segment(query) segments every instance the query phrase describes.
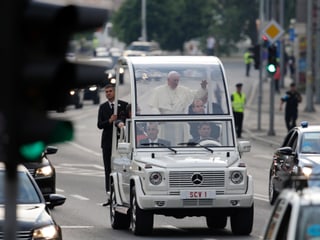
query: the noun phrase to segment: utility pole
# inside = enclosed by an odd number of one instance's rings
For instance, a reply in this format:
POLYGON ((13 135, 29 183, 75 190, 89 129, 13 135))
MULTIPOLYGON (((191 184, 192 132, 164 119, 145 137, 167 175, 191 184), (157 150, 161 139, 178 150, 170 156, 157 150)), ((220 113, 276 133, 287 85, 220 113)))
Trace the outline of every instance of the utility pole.
POLYGON ((312 41, 313 43, 312 36, 312 19, 313 13, 312 15, 313 2, 314 1, 310 0, 308 1, 307 2, 307 48, 306 71, 306 104, 305 111, 308 112, 313 112, 315 111, 313 103, 313 92, 312 87, 313 89, 313 84, 312 65, 313 65, 312 60, 312 41))
POLYGON ((317 46, 315 50, 316 54, 315 59, 315 94, 316 98, 315 99, 315 103, 320 104, 320 46, 319 48, 320 44, 320 0, 317 0, 317 12, 316 31, 316 46, 317 46))
MULTIPOLYGON (((283 38, 280 42, 280 87, 283 88, 285 84, 284 83, 285 64, 285 54, 284 49, 285 41, 283 38)), ((280 0, 279 9, 280 14, 279 15, 279 22, 281 27, 284 28, 284 0, 280 0)))
POLYGON ((141 16, 142 26, 141 33, 142 41, 147 41, 147 37, 146 20, 146 0, 141 0, 141 16))

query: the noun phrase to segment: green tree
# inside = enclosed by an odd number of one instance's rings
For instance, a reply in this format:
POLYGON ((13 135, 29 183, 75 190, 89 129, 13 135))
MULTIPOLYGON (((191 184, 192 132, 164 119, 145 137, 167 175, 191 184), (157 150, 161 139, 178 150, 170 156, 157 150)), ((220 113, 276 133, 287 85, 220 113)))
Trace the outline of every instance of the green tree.
MULTIPOLYGON (((183 43, 189 40, 197 38, 202 40, 203 46, 208 35, 213 34, 217 41, 220 54, 228 54, 238 41, 244 39, 246 35, 255 42, 257 35, 255 27, 256 18, 258 17, 258 0, 208 0, 204 1, 184 0, 164 0, 160 1, 156 0, 147 0, 147 28, 148 40, 154 40, 159 42, 161 47, 166 50, 182 50, 183 43)), ((112 20, 114 29, 115 36, 120 40, 127 44, 139 38, 141 34, 141 0, 127 0, 113 16, 112 20)))

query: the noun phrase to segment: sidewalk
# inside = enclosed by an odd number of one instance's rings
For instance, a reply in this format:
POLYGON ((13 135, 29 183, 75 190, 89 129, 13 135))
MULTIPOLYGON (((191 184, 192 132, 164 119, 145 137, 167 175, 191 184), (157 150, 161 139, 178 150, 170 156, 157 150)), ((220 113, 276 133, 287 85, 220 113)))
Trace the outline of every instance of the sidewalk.
MULTIPOLYGON (((292 81, 290 77, 286 77, 284 81, 285 87, 281 89, 281 94, 274 93, 274 107, 273 128, 270 124, 270 80, 264 81, 263 79, 262 88, 262 97, 260 121, 260 128, 258 131, 258 119, 259 85, 259 71, 253 69, 250 78, 254 81, 252 90, 248 97, 245 111, 243 129, 243 137, 246 139, 251 140, 251 142, 258 140, 275 147, 277 147, 281 145, 287 133, 284 117, 284 112, 285 106, 284 104, 281 112, 279 109, 280 103, 280 99, 289 88, 289 86, 292 81)), ((302 101, 299 105, 298 109, 299 113, 298 114, 297 125, 299 125, 301 121, 308 121, 310 125, 320 124, 319 118, 320 114, 320 104, 314 104, 315 112, 305 112, 304 110, 306 106, 306 97, 305 92, 300 92, 302 96, 302 101)))

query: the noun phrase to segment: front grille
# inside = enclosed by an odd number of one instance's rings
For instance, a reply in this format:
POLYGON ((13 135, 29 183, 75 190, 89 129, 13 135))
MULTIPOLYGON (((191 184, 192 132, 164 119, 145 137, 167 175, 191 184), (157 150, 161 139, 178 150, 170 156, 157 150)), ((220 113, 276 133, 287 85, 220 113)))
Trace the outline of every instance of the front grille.
MULTIPOLYGON (((16 232, 16 239, 19 240, 31 240, 32 238, 32 232, 30 231, 20 231, 16 232)), ((4 232, 0 232, 0 240, 3 240, 4 238, 4 232)))
POLYGON ((199 187, 224 187, 225 183, 225 172, 223 171, 203 171, 199 172, 191 171, 173 171, 169 173, 169 184, 170 188, 178 188, 199 187), (192 178, 194 174, 200 174, 202 177, 202 183, 198 184, 193 183, 192 178))
MULTIPOLYGON (((180 195, 180 191, 169 191, 169 195, 174 196, 179 196, 180 195)), ((216 195, 224 195, 225 193, 225 191, 223 190, 216 190, 216 195)))
POLYGON ((183 199, 183 206, 187 207, 196 206, 212 206, 213 204, 213 199, 183 199))

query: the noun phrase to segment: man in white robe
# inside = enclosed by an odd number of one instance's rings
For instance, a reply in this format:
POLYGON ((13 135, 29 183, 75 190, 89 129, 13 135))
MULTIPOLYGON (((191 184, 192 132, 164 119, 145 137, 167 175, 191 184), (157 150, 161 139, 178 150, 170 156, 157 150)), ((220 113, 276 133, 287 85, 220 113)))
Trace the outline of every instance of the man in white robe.
POLYGON ((201 98, 208 94, 207 87, 207 80, 202 80, 201 84, 201 88, 197 90, 191 89, 187 87, 179 85, 180 77, 179 73, 175 71, 171 71, 168 75, 167 81, 167 85, 160 86, 154 89, 152 96, 152 100, 151 100, 150 104, 155 114, 188 114, 188 109, 189 105, 193 102, 194 98, 201 98))
MULTIPOLYGON (((179 85, 180 77, 179 73, 175 71, 171 71, 168 75, 167 81, 167 85, 160 86, 154 89, 152 95, 152 99, 150 105, 154 114, 188 114, 188 110, 189 106, 195 98, 201 98, 208 94, 207 85, 207 80, 202 80, 201 84, 201 88, 197 90, 191 89, 187 87, 179 85)), ((173 145, 177 144, 181 142, 187 142, 190 137, 189 125, 185 123, 173 123, 168 122, 161 125, 161 136, 166 139, 171 141, 173 145)))

